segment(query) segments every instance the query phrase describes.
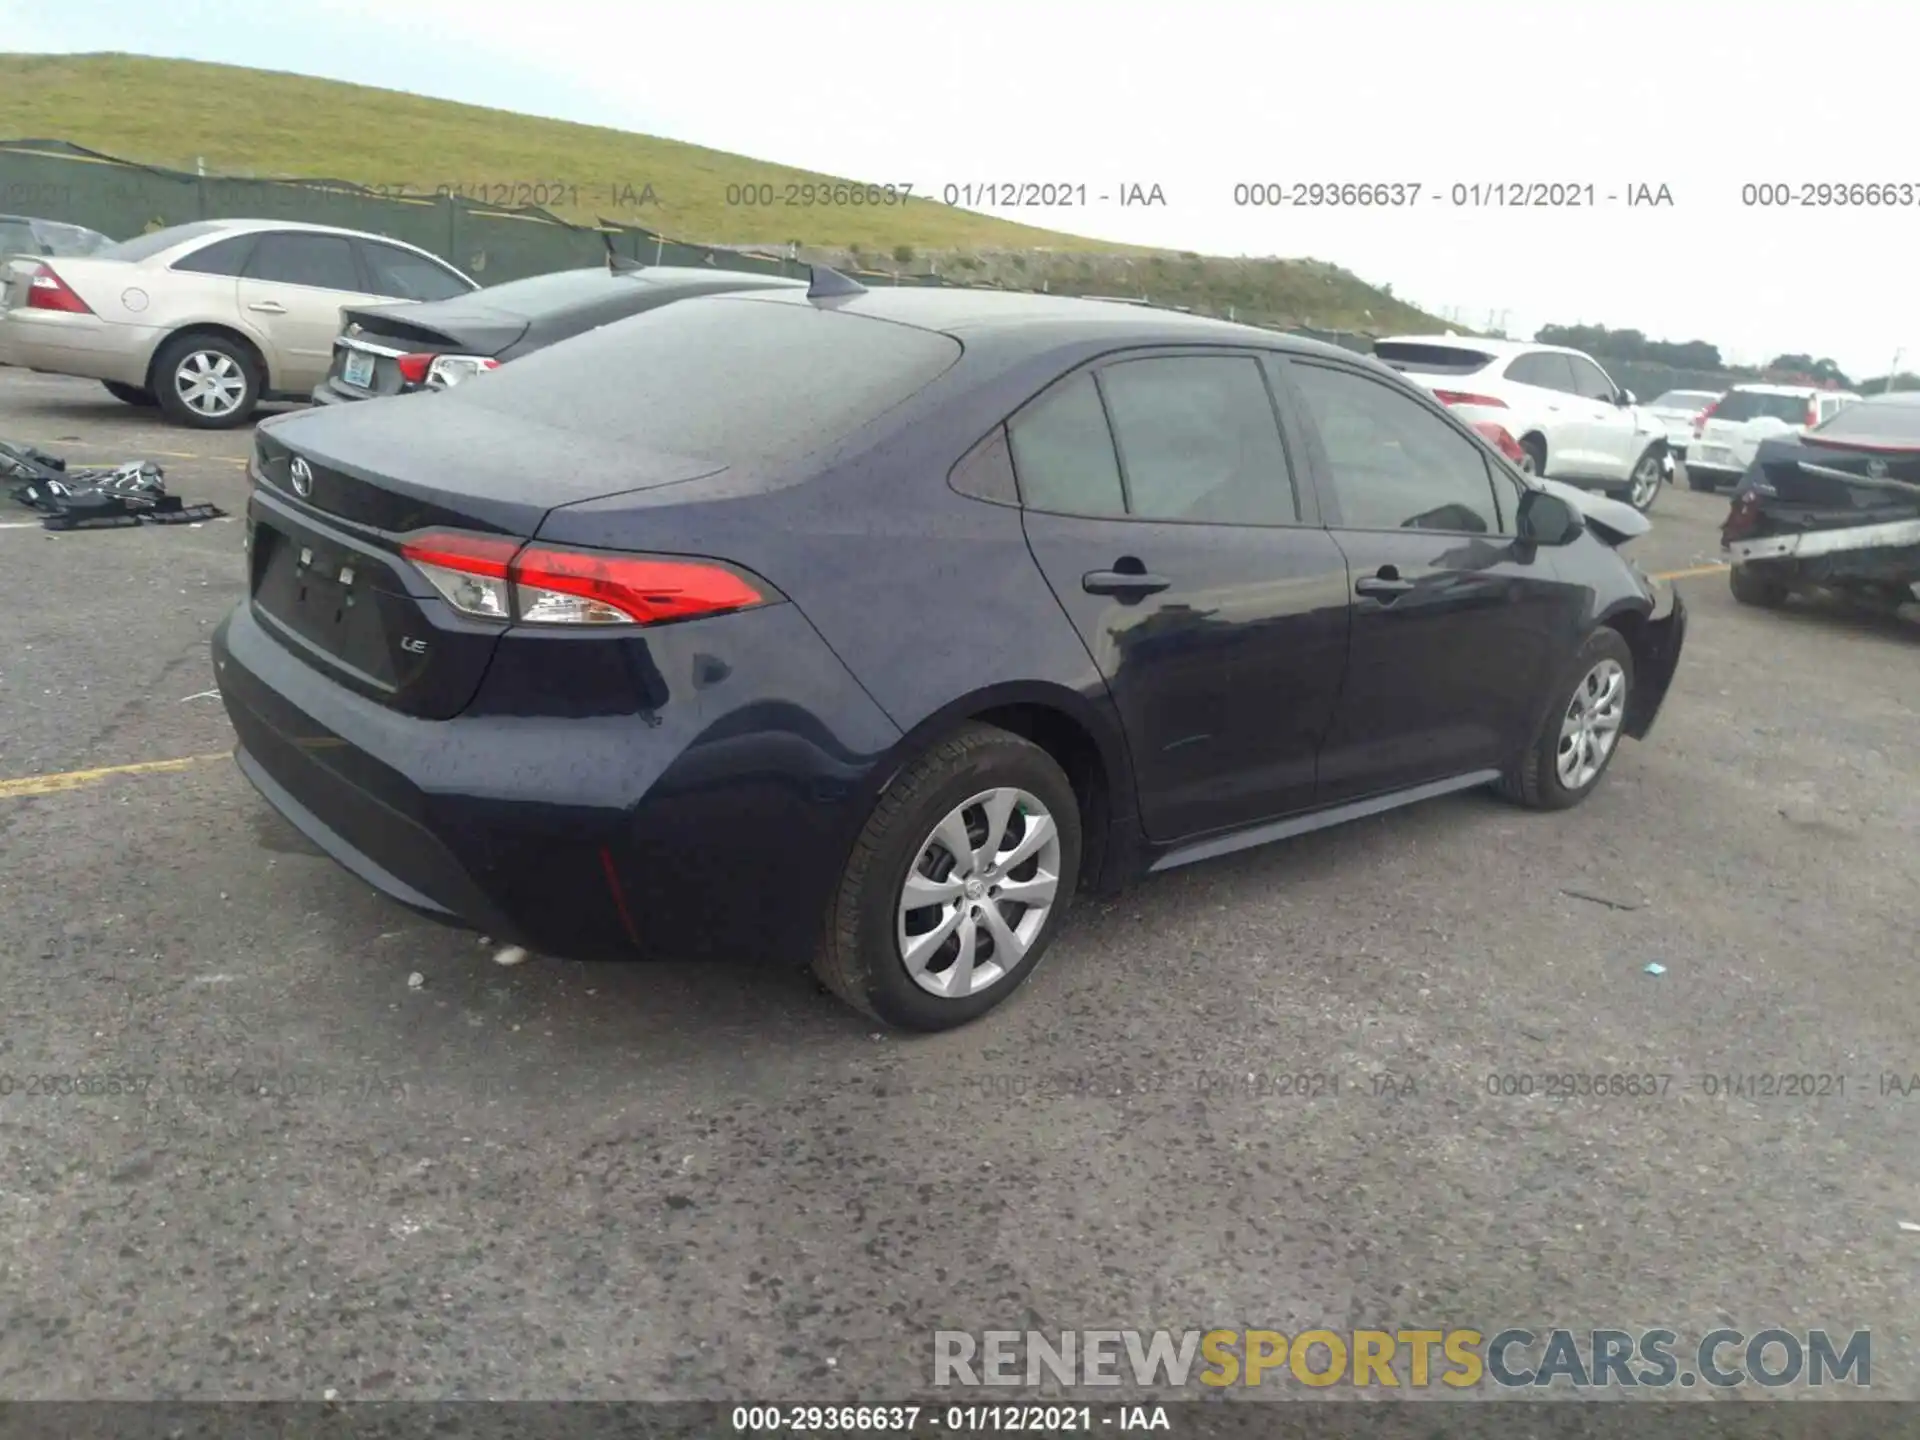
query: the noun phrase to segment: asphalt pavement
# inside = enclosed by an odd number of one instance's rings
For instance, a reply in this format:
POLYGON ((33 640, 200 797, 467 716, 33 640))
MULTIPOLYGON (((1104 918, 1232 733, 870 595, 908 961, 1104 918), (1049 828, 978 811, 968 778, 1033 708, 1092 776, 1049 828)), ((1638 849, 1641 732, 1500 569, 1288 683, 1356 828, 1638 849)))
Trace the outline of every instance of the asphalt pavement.
MULTIPOLYGON (((1664 715, 1577 812, 1537 816, 1470 794, 1174 873, 1083 911, 1021 994, 975 1026, 931 1039, 880 1035, 792 967, 496 963, 492 946, 410 916, 310 849, 234 770, 206 640, 244 590, 241 522, 51 536, 0 499, 0 1296, 0 1394, 10 1398, 881 1398, 925 1391, 935 1329, 1367 1327, 1872 1329, 1875 1397, 1920 1398, 1920 1232, 1920 1015, 1913 934, 1920 914, 1920 627, 1813 606, 1769 614, 1735 606, 1717 562, 1722 499, 1669 487, 1633 554, 1684 591, 1693 629, 1664 715), (1554 1075, 1666 1076, 1651 1095, 1546 1094, 1554 1075)), ((249 434, 179 431, 83 383, 0 371, 0 433, 88 463, 158 458, 175 493, 242 513, 249 434)))

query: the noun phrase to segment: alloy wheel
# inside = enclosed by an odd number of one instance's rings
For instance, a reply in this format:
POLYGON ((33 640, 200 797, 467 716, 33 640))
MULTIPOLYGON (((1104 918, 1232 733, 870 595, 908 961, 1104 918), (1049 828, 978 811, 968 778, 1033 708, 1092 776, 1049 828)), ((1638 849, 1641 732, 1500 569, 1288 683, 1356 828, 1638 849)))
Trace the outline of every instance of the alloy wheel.
POLYGON ((1630 502, 1636 510, 1644 510, 1652 504, 1658 493, 1664 475, 1658 454, 1650 453, 1642 458, 1635 470, 1631 481, 1630 502))
POLYGON ((1623 722, 1627 683, 1624 667, 1616 660, 1610 658, 1599 661, 1576 687, 1563 718, 1555 767, 1561 784, 1570 791, 1581 790, 1593 782, 1616 745, 1623 722))
POLYGON ((1040 936, 1052 913, 1060 881, 1061 847, 1058 825, 1043 803, 1025 789, 999 788, 977 794, 951 810, 923 841, 904 881, 897 909, 896 937, 899 958, 918 987, 934 995, 955 999, 979 993, 1014 971, 1040 936))
POLYGON ((224 418, 234 413, 242 404, 248 388, 247 378, 238 362, 231 356, 221 351, 208 349, 191 352, 183 358, 175 370, 173 380, 176 392, 184 404, 195 413, 210 419, 224 418))

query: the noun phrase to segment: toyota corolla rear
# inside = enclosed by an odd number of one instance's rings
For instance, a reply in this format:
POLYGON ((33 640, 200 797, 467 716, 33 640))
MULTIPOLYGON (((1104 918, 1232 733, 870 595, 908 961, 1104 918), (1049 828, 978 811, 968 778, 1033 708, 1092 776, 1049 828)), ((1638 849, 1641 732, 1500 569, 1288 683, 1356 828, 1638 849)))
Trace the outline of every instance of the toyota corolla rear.
POLYGON ((740 936, 790 931, 812 903, 846 815, 844 799, 899 734, 771 575, 700 549, 704 515, 742 505, 776 471, 791 482, 797 458, 924 385, 959 353, 947 338, 788 307, 784 319, 711 310, 763 303, 715 298, 664 307, 514 362, 480 386, 303 412, 258 434, 248 515, 248 593, 214 638, 217 681, 238 735, 237 762, 279 812, 349 870, 403 904, 551 954, 710 953, 740 936), (846 375, 845 393, 799 409, 781 404, 797 367, 819 377, 846 375), (673 535, 657 554, 622 537, 673 535), (746 873, 774 877, 750 894, 738 888, 746 873))

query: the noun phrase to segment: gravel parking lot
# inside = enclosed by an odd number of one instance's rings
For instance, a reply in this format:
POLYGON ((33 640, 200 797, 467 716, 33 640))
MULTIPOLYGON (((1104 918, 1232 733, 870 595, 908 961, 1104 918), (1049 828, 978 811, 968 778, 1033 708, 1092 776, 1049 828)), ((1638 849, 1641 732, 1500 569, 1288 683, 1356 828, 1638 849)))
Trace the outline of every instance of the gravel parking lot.
MULTIPOLYGON (((498 964, 479 940, 418 921, 310 850, 239 777, 207 660, 207 636, 243 592, 240 522, 49 536, 0 499, 0 970, 7 999, 0 1076, 0 1393, 12 1397, 877 1398, 926 1392, 935 1328, 1468 1326, 1873 1329, 1875 1396, 1919 1398, 1920 1233, 1920 1015, 1913 942, 1920 901, 1919 627, 1810 607, 1767 615, 1734 606, 1716 558, 1723 499, 1669 486, 1637 558, 1683 588, 1694 624, 1663 718, 1583 809, 1553 817, 1460 797, 1174 873, 1082 915, 1023 993, 973 1028, 927 1039, 882 1038, 792 968, 498 964), (1500 1076, 1671 1076, 1655 1096, 1505 1096, 1500 1076), (1738 1076, 1844 1076, 1818 1097, 1728 1094, 1738 1076), (65 1093, 116 1076, 151 1077, 144 1095, 65 1093)), ((210 436, 165 427, 85 383, 0 371, 0 434, 87 462, 156 457, 177 494, 243 512, 249 431, 210 436)))

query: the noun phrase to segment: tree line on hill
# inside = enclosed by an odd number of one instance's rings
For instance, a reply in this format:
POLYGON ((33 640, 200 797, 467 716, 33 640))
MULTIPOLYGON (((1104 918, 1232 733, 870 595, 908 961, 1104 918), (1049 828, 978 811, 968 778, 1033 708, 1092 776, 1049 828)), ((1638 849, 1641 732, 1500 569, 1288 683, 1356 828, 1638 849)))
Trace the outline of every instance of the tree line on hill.
POLYGON ((1871 393, 1887 389, 1905 390, 1920 389, 1920 377, 1909 372, 1852 379, 1832 359, 1801 353, 1781 354, 1762 367, 1742 366, 1727 363, 1716 345, 1700 340, 1681 342, 1653 340, 1634 328, 1614 330, 1600 325, 1548 325, 1535 332, 1535 342, 1575 348, 1603 360, 1668 366, 1676 370, 1715 372, 1752 380, 1811 384, 1871 393))

